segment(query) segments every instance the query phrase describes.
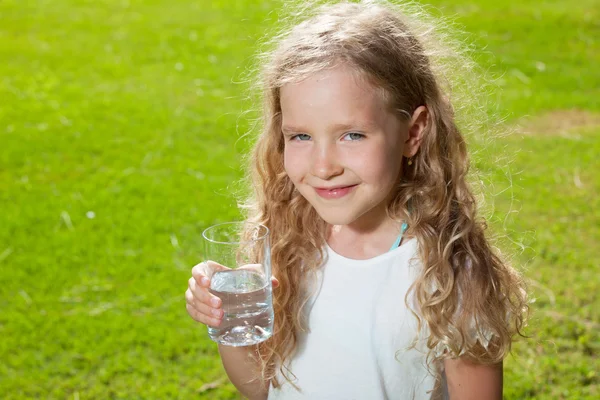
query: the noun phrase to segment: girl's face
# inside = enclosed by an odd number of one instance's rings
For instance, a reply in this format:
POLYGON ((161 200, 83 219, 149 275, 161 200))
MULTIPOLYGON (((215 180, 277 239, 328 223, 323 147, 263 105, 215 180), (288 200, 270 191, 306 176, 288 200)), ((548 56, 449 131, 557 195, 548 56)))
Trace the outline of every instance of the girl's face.
POLYGON ((385 209, 389 201, 401 170, 401 163, 407 136, 408 123, 402 121, 389 111, 387 105, 378 93, 370 84, 356 77, 348 67, 343 66, 319 72, 299 83, 284 85, 281 89, 282 129, 285 141, 284 160, 285 171, 297 189, 327 223, 334 225, 352 225, 357 228, 372 229, 374 224, 381 223, 386 217, 385 209))

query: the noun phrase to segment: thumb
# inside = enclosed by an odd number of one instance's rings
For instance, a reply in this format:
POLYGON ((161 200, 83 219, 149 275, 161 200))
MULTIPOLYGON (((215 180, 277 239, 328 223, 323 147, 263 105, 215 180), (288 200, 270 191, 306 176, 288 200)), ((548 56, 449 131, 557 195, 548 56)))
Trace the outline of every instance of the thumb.
POLYGON ((272 287, 275 288, 279 287, 279 282, 273 275, 271 278, 272 283, 272 287))

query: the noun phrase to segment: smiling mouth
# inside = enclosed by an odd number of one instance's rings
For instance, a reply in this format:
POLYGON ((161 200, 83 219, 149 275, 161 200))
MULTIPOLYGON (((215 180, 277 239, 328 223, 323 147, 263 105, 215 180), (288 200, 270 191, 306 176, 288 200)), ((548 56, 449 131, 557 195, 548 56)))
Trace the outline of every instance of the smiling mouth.
POLYGON ((351 185, 349 186, 340 187, 330 188, 332 189, 326 188, 315 188, 316 193, 321 197, 327 199, 337 199, 345 196, 352 192, 357 185, 351 185))

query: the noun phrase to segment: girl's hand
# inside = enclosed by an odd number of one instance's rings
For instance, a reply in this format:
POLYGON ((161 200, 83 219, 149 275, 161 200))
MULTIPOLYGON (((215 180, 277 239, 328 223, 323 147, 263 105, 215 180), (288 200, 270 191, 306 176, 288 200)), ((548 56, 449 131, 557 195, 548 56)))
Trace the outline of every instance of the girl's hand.
MULTIPOLYGON (((211 327, 219 327, 224 314, 222 307, 222 302, 220 298, 214 295, 209 292, 210 285, 210 281, 205 272, 207 267, 206 263, 200 263, 192 268, 192 276, 188 282, 188 288, 185 294, 186 302, 186 308, 189 315, 196 321, 211 327)), ((280 285, 276 278, 272 277, 272 287, 276 288, 280 285)))
POLYGON ((224 313, 221 307, 222 303, 221 299, 209 292, 210 284, 210 280, 206 275, 207 263, 200 263, 192 268, 192 276, 188 281, 188 288, 185 294, 186 302, 186 308, 189 315, 196 321, 211 327, 219 327, 224 313))

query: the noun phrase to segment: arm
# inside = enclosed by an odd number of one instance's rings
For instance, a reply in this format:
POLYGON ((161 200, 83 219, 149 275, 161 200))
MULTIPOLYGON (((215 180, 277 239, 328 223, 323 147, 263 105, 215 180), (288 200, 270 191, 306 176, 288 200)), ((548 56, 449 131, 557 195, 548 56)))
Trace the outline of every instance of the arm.
POLYGON ((267 399, 269 389, 267 384, 257 379, 254 373, 257 368, 256 362, 253 358, 253 354, 256 350, 256 346, 252 346, 236 347, 219 345, 219 350, 224 368, 232 384, 246 397, 251 400, 263 400, 267 399))
MULTIPOLYGON (((225 370, 232 384, 245 396, 251 400, 263 400, 267 398, 269 387, 269 382, 263 382, 256 378, 255 372, 258 368, 254 355, 258 346, 231 347, 219 345, 219 350, 225 370)), ((188 289, 185 294, 186 302, 186 308, 190 316, 196 321, 212 327, 218 327, 221 323, 224 314, 221 299, 209 293, 210 281, 204 273, 205 264, 201 262, 192 269, 192 277, 188 282, 188 289)), ((272 278, 273 289, 278 287, 279 283, 276 279, 272 278)))
POLYGON ((502 362, 495 365, 485 365, 477 364, 458 358, 460 359, 448 359, 444 360, 444 364, 449 395, 451 400, 502 400, 503 372, 503 366, 502 362))

